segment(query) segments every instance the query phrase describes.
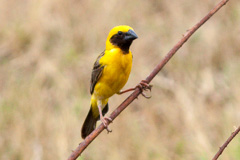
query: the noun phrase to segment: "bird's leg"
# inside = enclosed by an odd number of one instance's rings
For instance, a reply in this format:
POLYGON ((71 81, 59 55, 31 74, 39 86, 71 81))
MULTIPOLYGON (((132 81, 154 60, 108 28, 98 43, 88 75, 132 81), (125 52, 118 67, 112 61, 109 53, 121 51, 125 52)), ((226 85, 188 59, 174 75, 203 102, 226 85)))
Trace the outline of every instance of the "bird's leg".
POLYGON ((120 95, 130 91, 134 91, 136 88, 135 86, 134 88, 130 88, 123 91, 120 91, 116 93, 120 95))
POLYGON ((134 91, 137 87, 138 88, 141 90, 141 93, 144 97, 149 99, 150 98, 152 97, 150 96, 148 96, 143 93, 143 91, 145 91, 150 90, 151 92, 152 85, 149 85, 147 81, 146 80, 142 80, 136 87, 127 89, 128 90, 120 91, 116 94, 120 94, 119 95, 130 91, 134 91))
POLYGON ((107 121, 112 122, 112 119, 108 117, 103 117, 102 110, 102 103, 100 103, 102 102, 98 103, 98 107, 99 111, 100 119, 102 122, 104 126, 108 133, 111 132, 113 131, 109 129, 108 126, 107 121))

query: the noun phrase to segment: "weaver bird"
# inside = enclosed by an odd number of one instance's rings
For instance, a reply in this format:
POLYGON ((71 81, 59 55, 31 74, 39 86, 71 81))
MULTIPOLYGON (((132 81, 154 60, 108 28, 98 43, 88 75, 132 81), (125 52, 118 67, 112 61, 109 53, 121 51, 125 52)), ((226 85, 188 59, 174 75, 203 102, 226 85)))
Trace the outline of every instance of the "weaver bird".
MULTIPOLYGON (((95 62, 92 70, 90 90, 91 95, 91 100, 90 104, 91 106, 88 114, 83 124, 81 132, 82 138, 84 139, 95 129, 97 120, 101 120, 108 132, 110 132, 107 125, 107 121, 111 122, 113 119, 104 116, 108 111, 108 99, 115 94, 119 94, 124 93, 131 90, 134 90, 136 87, 122 92, 120 91, 126 83, 129 77, 131 71, 132 65, 132 54, 129 48, 133 41, 138 38, 138 37, 134 31, 130 26, 123 25, 117 26, 112 29, 109 34, 106 41, 106 48, 97 58, 95 62)), ((144 82, 139 83, 145 86, 144 82)))

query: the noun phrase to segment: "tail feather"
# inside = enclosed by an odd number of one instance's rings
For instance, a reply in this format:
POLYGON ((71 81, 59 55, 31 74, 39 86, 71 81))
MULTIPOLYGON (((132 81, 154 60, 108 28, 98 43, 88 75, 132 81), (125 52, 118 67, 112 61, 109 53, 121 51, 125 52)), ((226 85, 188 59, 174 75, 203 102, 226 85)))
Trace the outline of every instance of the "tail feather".
POLYGON ((92 108, 90 108, 89 112, 84 122, 82 127, 81 134, 82 138, 85 139, 96 127, 96 125, 97 119, 96 119, 93 117, 92 108))

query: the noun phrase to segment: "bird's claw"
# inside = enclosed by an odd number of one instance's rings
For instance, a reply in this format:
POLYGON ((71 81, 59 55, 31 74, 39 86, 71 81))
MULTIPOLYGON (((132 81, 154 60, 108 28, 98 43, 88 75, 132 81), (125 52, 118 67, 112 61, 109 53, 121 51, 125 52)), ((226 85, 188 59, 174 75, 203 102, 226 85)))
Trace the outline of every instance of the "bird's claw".
POLYGON ((104 119, 109 121, 109 123, 112 123, 113 119, 112 121, 112 118, 108 117, 104 117, 104 119))
POLYGON ((112 130, 108 128, 108 124, 107 121, 109 121, 109 123, 112 123, 113 120, 109 117, 103 117, 101 120, 104 126, 107 131, 107 133, 113 132, 112 131, 112 130))
POLYGON ((147 81, 146 80, 142 80, 136 87, 128 89, 123 91, 120 91, 116 94, 121 94, 131 91, 133 91, 137 88, 139 88, 141 92, 142 96, 148 99, 152 97, 150 96, 148 96, 143 93, 143 91, 145 91, 149 90, 151 92, 152 85, 149 85, 147 81))
POLYGON ((152 97, 150 96, 152 95, 148 96, 142 92, 145 91, 149 90, 151 92, 152 85, 149 85, 146 80, 142 80, 137 86, 141 91, 142 96, 148 99, 152 97))
POLYGON ((138 84, 142 86, 140 87, 144 90, 150 90, 151 92, 152 85, 149 85, 147 81, 145 80, 143 80, 138 84))
POLYGON ((142 92, 141 91, 141 95, 146 98, 149 99, 151 98, 151 94, 150 96, 148 96, 142 92))

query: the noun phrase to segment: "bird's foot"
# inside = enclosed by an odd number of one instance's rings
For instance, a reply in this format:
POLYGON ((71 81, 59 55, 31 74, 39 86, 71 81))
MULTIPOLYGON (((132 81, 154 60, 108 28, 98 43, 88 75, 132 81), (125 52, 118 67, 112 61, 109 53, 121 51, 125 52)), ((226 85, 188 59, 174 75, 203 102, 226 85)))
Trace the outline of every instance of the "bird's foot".
POLYGON ((144 97, 149 99, 150 98, 152 97, 150 96, 148 96, 143 93, 143 91, 145 91, 149 90, 151 92, 152 85, 149 85, 147 81, 146 80, 142 80, 136 87, 127 89, 128 90, 120 91, 116 94, 120 94, 119 95, 130 91, 134 91, 137 87, 138 88, 141 90, 141 93, 144 97))
POLYGON ((101 120, 104 126, 108 133, 112 132, 113 131, 109 129, 108 126, 109 123, 112 123, 113 120, 109 117, 102 117, 101 120), (107 122, 108 120, 108 124, 107 122))
POLYGON ((145 95, 143 91, 148 91, 149 90, 151 92, 152 85, 149 85, 147 81, 146 80, 142 80, 135 88, 136 88, 136 87, 140 89, 141 91, 142 96, 148 99, 152 97, 151 96, 147 96, 146 93, 145 95))
POLYGON ((104 117, 105 120, 109 121, 109 123, 112 123, 113 119, 112 121, 112 118, 108 117, 104 117))

